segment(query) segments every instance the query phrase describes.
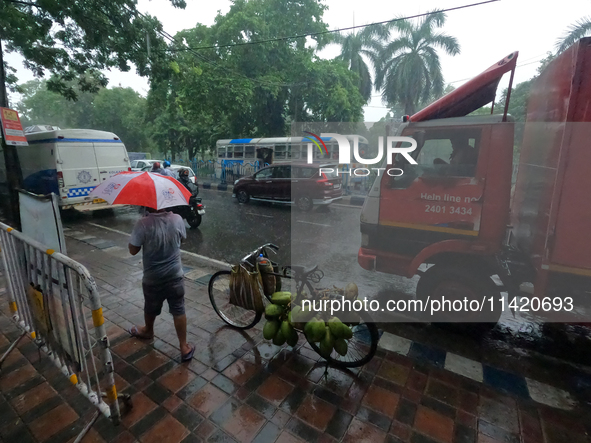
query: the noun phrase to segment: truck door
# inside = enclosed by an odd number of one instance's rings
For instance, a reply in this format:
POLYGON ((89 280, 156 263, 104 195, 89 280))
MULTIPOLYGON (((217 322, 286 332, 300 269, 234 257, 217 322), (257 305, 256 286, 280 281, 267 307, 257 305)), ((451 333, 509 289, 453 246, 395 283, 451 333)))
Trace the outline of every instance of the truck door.
POLYGON ((459 128, 432 128, 420 129, 406 128, 404 135, 412 137, 419 141, 417 148, 411 155, 419 164, 411 165, 400 155, 395 164, 387 168, 392 168, 381 181, 379 219, 379 225, 392 229, 393 236, 389 236, 393 241, 389 249, 396 253, 406 255, 414 255, 430 244, 449 239, 460 238, 473 238, 479 236, 486 166, 486 156, 483 148, 484 128, 471 126, 459 128))
POLYGON ((89 142, 65 142, 57 144, 57 153, 56 158, 58 173, 58 182, 62 191, 60 196, 66 197, 70 203, 82 202, 90 193, 99 183, 99 173, 95 157, 93 144, 89 142), (61 171, 63 179, 63 187, 59 176, 61 171))
POLYGON ((99 172, 101 182, 114 175, 120 172, 128 171, 129 163, 127 152, 123 143, 119 142, 114 143, 108 142, 94 142, 94 151, 99 172))

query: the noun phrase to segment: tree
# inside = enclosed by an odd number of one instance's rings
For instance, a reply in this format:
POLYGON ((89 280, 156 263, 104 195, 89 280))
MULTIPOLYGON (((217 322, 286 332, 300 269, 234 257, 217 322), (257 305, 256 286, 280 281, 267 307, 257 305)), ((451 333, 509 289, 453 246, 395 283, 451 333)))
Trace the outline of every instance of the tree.
MULTIPOLYGON (((7 81, 12 89, 17 79, 10 67, 4 63, 3 51, 20 53, 25 59, 25 67, 30 70, 39 78, 49 73, 52 77, 48 83, 48 89, 74 100, 78 97, 76 90, 84 92, 94 92, 107 85, 107 79, 99 70, 114 67, 122 71, 130 71, 132 62, 141 76, 154 74, 154 67, 162 66, 158 59, 166 58, 165 43, 158 33, 161 29, 161 24, 156 18, 139 14, 136 8, 136 0, 87 0, 83 2, 75 0, 2 0, 0 4, 0 106, 7 106, 7 81), (145 42, 149 39, 152 50, 151 56, 147 52, 145 42)), ((11 202, 10 211, 15 227, 20 228, 17 189, 21 187, 22 176, 15 148, 1 141, 3 151, 11 202)), ((174 6, 184 8, 185 0, 170 0, 174 6)))
POLYGON ((148 146, 148 128, 145 122, 146 103, 146 99, 134 90, 130 88, 115 87, 101 89, 94 98, 93 107, 93 120, 91 128, 113 132, 124 142, 128 151, 132 151, 145 150, 148 146))
POLYGON ((569 27, 563 36, 559 38, 556 44, 556 48, 558 54, 566 50, 580 39, 591 33, 591 16, 587 16, 580 19, 569 27))
POLYGON ((457 55, 460 51, 460 46, 455 38, 443 33, 436 32, 436 28, 443 27, 446 16, 443 12, 434 11, 416 24, 408 20, 393 21, 389 26, 399 32, 399 37, 386 45, 380 55, 380 64, 376 78, 376 89, 381 90, 383 101, 389 104, 399 103, 404 106, 405 113, 411 115, 415 113, 420 102, 427 102, 431 95, 439 95, 443 92, 444 82, 439 59, 436 48, 443 49, 448 55, 457 55))
MULTIPOLYGON (((82 2, 75 0, 5 0, 0 3, 0 40, 5 44, 5 52, 19 52, 25 59, 25 67, 33 72, 36 77, 42 77, 48 73, 53 76, 47 85, 49 90, 59 93, 70 99, 75 99, 78 91, 96 92, 100 87, 107 85, 107 78, 99 71, 108 68, 116 68, 122 71, 130 71, 132 62, 141 76, 152 74, 151 64, 164 56, 165 43, 158 33, 163 27, 155 17, 139 14, 136 8, 137 0, 111 0, 107 2, 96 0, 82 2), (149 59, 146 46, 149 38, 152 53, 149 59)), ((170 0, 175 7, 185 8, 185 0, 170 0)), ((16 77, 7 78, 13 87, 16 77)), ((2 82, 0 90, 4 90, 5 86, 2 82)))
POLYGON ((21 100, 14 106, 20 115, 24 127, 37 124, 58 126, 62 128, 91 128, 93 120, 93 105, 94 95, 90 93, 83 93, 76 89, 77 101, 68 100, 59 94, 48 90, 46 80, 33 80, 18 86, 21 93, 21 100))
POLYGON ((226 138, 279 136, 287 135, 293 121, 344 121, 361 119, 364 101, 357 87, 357 76, 340 61, 319 60, 314 54, 314 48, 306 44, 305 38, 267 42, 259 44, 245 44, 256 41, 325 30, 326 26, 322 21, 324 6, 315 0, 236 0, 226 15, 218 15, 213 26, 198 25, 194 28, 179 32, 169 47, 174 59, 159 70, 160 75, 152 77, 147 107, 147 117, 152 129, 152 138, 161 149, 178 156, 186 152, 192 158, 198 153, 203 154, 214 149, 216 140, 226 138), (201 49, 187 50, 187 46, 201 49))
POLYGON ((341 45, 341 52, 338 58, 344 61, 349 69, 358 75, 357 85, 362 96, 366 103, 370 100, 373 87, 372 76, 364 57, 368 59, 374 68, 378 65, 378 57, 382 47, 380 41, 388 37, 389 33, 385 26, 378 25, 365 27, 361 32, 353 32, 346 35, 338 33, 333 36, 332 42, 341 45))
POLYGON ((22 97, 16 106, 24 126, 43 124, 58 126, 62 128, 75 128, 94 129, 113 132, 124 142, 128 150, 146 149, 148 145, 148 129, 145 122, 146 99, 130 88, 102 88, 95 94, 75 90, 78 99, 74 101, 68 100, 62 96, 47 89, 47 81, 34 80, 21 85, 22 97))

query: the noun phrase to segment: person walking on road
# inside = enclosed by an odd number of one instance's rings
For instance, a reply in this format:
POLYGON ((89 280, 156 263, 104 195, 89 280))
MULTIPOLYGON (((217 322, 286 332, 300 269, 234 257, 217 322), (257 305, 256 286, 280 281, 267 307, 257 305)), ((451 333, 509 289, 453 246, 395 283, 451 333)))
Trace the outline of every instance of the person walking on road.
POLYGON ((186 231, 184 221, 180 216, 164 209, 158 211, 147 207, 148 214, 137 221, 134 227, 130 238, 128 247, 131 254, 136 255, 142 249, 143 267, 144 273, 142 283, 145 302, 144 309, 145 326, 132 326, 128 331, 132 336, 144 339, 152 339, 154 335, 154 323, 159 314, 166 299, 170 313, 173 317, 174 324, 179 342, 182 362, 192 360, 196 347, 186 342, 187 330, 184 297, 185 293, 180 250, 181 241, 186 238, 186 231))

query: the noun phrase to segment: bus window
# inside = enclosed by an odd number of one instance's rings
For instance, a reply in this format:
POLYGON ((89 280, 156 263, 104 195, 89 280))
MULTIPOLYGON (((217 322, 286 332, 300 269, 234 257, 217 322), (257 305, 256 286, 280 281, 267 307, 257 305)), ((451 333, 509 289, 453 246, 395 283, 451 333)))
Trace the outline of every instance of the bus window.
POLYGON ((225 158, 226 154, 226 147, 224 146, 220 147, 218 147, 218 158, 225 158))
POLYGON ((320 159, 328 159, 330 158, 330 154, 332 150, 334 145, 332 144, 325 143, 326 147, 326 150, 323 145, 320 152, 320 149, 316 148, 315 153, 315 158, 320 159), (328 149, 328 155, 326 152, 328 149))
POLYGON ((246 145, 245 148, 245 153, 244 157, 248 159, 254 159, 255 157, 255 147, 252 145, 246 145))
POLYGON ((240 145, 234 147, 234 158, 244 158, 244 146, 240 145))
POLYGON ((301 148, 299 144, 292 144, 290 147, 291 154, 291 158, 294 159, 300 159, 301 157, 301 148))
POLYGON ((335 160, 338 160, 339 156, 339 149, 337 144, 331 143, 332 144, 327 144, 327 146, 329 154, 327 157, 335 160))
POLYGON ((286 159, 287 151, 287 146, 285 145, 276 145, 275 148, 275 159, 279 160, 283 160, 286 159))
POLYGON ((227 153, 226 158, 233 158, 233 154, 234 146, 227 146, 227 153))

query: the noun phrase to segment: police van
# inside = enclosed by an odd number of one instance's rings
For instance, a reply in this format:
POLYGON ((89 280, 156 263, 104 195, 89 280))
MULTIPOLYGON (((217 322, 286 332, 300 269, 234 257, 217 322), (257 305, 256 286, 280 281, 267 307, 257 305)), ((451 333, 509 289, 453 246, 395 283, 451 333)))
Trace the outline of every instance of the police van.
POLYGON ((91 191, 104 180, 120 172, 132 170, 125 145, 114 133, 104 131, 81 129, 54 129, 56 130, 27 133, 26 136, 29 146, 17 148, 22 173, 24 189, 37 194, 55 193, 58 197, 62 209, 76 208, 83 210, 101 209, 111 207, 103 200, 90 198, 91 191))

